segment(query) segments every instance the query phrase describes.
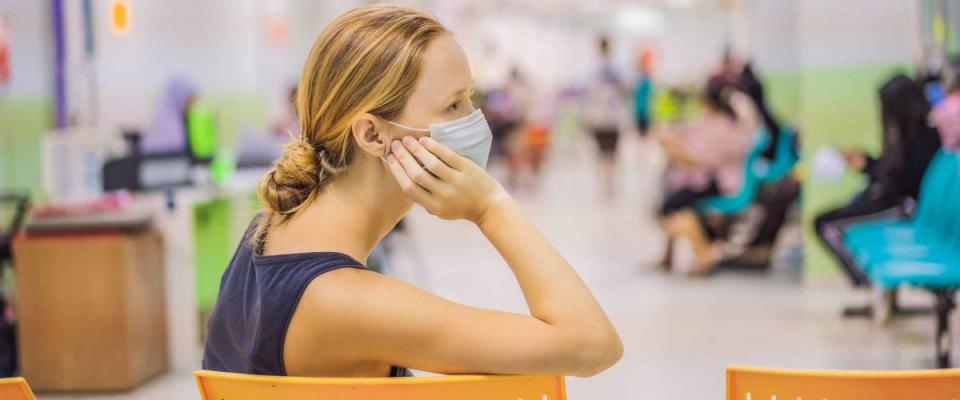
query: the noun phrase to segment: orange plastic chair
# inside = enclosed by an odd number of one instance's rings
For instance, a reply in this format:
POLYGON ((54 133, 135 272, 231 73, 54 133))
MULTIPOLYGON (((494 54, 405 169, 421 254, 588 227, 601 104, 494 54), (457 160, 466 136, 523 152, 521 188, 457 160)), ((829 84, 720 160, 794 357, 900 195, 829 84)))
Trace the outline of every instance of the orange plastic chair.
POLYGON ((960 399, 960 369, 919 370, 907 371, 826 371, 775 369, 740 366, 729 366, 726 373, 727 400, 921 400, 947 400, 960 399))
POLYGON ((12 378, 0 378, 0 399, 7 400, 35 400, 35 396, 24 378, 20 377, 16 377, 12 378))
POLYGON ((268 400, 272 399, 295 400, 321 400, 325 399, 348 400, 371 399, 412 400, 484 400, 495 399, 518 400, 566 400, 564 377, 558 376, 480 376, 474 375, 410 378, 313 378, 249 375, 201 370, 194 373, 202 400, 268 400))

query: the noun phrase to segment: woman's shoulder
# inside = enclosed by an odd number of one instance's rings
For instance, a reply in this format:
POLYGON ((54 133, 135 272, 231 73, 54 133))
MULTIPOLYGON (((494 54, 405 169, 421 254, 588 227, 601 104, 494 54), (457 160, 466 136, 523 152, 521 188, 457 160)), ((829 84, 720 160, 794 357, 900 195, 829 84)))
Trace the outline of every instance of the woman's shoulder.
POLYGON ((340 268, 315 277, 306 287, 298 304, 294 322, 291 326, 295 335, 307 335, 314 341, 341 348, 355 343, 361 337, 365 338, 386 334, 398 326, 387 322, 396 319, 402 312, 403 304, 408 304, 409 295, 396 287, 403 286, 403 282, 384 276, 372 271, 352 268, 340 268))
POLYGON ((366 269, 350 268, 339 268, 315 277, 308 285, 301 299, 301 307, 311 310, 312 319, 321 323, 335 317, 340 323, 346 320, 362 319, 369 315, 376 315, 382 312, 390 312, 406 302, 411 295, 420 291, 410 284, 366 269))
POLYGON ((310 282, 305 290, 303 301, 319 301, 325 303, 333 303, 348 302, 352 300, 356 300, 357 296, 375 288, 383 276, 370 270, 355 268, 348 268, 344 265, 344 268, 338 268, 317 276, 310 282))

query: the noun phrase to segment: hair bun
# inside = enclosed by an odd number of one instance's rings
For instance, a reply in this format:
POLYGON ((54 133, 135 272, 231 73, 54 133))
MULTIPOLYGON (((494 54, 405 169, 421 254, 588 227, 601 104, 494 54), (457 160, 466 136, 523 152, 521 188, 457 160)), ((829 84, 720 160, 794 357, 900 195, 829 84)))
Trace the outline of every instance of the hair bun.
POLYGON ((284 154, 262 180, 258 191, 261 202, 267 208, 282 215, 293 213, 309 200, 321 184, 321 169, 317 151, 309 144, 301 140, 294 140, 284 146, 284 154))

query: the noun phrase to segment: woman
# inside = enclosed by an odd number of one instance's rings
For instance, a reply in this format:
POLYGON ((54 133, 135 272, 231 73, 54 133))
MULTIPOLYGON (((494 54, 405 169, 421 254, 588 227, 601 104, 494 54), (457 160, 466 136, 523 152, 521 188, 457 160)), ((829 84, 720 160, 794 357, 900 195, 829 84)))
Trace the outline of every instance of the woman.
POLYGON ((605 200, 609 201, 613 199, 616 193, 616 157, 620 134, 620 120, 627 91, 623 83, 620 73, 614 65, 611 59, 611 45, 608 38, 600 37, 598 45, 600 58, 598 69, 593 73, 587 89, 585 109, 586 124, 592 132, 599 152, 599 173, 603 188, 603 195, 605 200))
POLYGON ((651 121, 651 111, 654 88, 652 77, 652 54, 649 49, 645 49, 641 54, 638 61, 638 68, 639 76, 636 84, 633 90, 633 114, 636 127, 641 137, 644 137, 650 129, 651 121))
POLYGON ((465 55, 450 33, 430 16, 406 8, 376 5, 352 10, 333 21, 318 38, 304 66, 297 102, 302 136, 287 146, 283 157, 263 179, 258 192, 265 209, 242 242, 223 277, 221 291, 210 320, 203 364, 205 369, 258 374, 313 376, 366 377, 408 375, 405 367, 445 374, 469 373, 594 375, 615 363, 623 353, 618 334, 591 293, 567 262, 541 235, 503 188, 483 170, 489 148, 489 127, 470 102, 472 80, 465 55), (463 219, 474 223, 507 261, 523 290, 531 316, 486 310, 452 303, 404 282, 368 271, 362 264, 374 246, 416 203, 443 219, 463 219), (441 143, 455 144, 462 156, 441 143), (464 143, 449 139, 470 138, 464 143))
MULTIPOLYGON (((670 237, 681 237, 690 241, 696 260, 695 274, 708 272, 716 262, 717 252, 712 244, 709 232, 699 216, 692 208, 696 202, 708 197, 734 193, 740 189, 744 159, 749 149, 751 135, 759 128, 760 124, 756 111, 747 96, 733 89, 731 84, 720 78, 713 78, 708 82, 705 95, 706 108, 698 121, 688 129, 676 135, 662 136, 660 142, 670 160, 675 166, 667 176, 674 191, 667 196, 661 209, 664 225, 670 237)), ((671 251, 668 239, 667 260, 671 251)))
MULTIPOLYGON (((854 287, 865 287, 869 285, 866 275, 861 268, 857 266, 843 241, 843 233, 848 225, 870 219, 898 217, 903 216, 903 204, 906 199, 916 200, 923 175, 929 162, 941 146, 937 130, 928 123, 930 108, 922 89, 914 80, 899 74, 883 85, 879 93, 881 105, 883 131, 882 154, 876 159, 868 156, 860 149, 849 149, 844 152, 848 167, 868 175, 869 183, 866 189, 845 206, 822 214, 815 219, 815 229, 818 236, 840 263, 854 287)), ((847 314, 862 314, 871 308, 848 308, 847 314)))

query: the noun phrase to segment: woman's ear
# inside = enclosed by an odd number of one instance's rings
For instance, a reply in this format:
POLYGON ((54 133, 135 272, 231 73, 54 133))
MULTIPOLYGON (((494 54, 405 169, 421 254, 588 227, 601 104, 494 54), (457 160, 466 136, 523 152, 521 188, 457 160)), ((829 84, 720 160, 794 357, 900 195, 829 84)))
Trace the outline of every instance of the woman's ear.
POLYGON ((386 155, 389 143, 389 139, 384 130, 386 125, 380 118, 368 113, 364 113, 355 119, 351 127, 352 134, 360 149, 374 156, 379 157, 386 155))

